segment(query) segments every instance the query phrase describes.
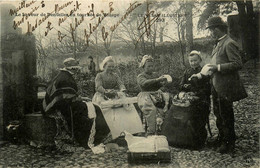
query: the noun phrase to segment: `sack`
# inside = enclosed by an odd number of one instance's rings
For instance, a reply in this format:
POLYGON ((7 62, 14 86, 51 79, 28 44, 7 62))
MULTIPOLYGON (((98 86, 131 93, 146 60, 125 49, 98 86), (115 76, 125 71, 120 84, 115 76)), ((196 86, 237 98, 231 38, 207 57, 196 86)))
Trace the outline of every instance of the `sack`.
POLYGON ((202 117, 201 113, 202 113, 195 103, 194 103, 187 106, 178 106, 173 104, 170 109, 167 113, 164 122, 162 126, 162 131, 161 133, 167 137, 168 142, 170 146, 173 146, 189 148, 193 148, 197 149, 202 147, 204 144, 206 140, 207 136, 207 132, 205 127, 206 123, 206 120, 202 117))

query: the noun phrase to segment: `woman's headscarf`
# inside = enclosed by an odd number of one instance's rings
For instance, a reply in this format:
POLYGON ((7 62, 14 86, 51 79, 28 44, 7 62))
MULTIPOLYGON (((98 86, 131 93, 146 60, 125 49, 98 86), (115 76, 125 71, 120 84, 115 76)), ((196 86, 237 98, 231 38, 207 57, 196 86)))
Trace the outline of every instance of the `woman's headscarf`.
POLYGON ((202 60, 201 55, 201 53, 199 51, 195 50, 194 50, 190 52, 189 56, 196 55, 198 55, 201 60, 202 60))
POLYGON ((139 66, 141 68, 142 67, 143 68, 146 62, 149 61, 153 61, 153 57, 149 55, 144 55, 141 62, 139 66))
POLYGON ((100 65, 100 70, 102 70, 103 72, 105 64, 110 61, 114 61, 112 56, 109 56, 105 57, 105 58, 100 65))

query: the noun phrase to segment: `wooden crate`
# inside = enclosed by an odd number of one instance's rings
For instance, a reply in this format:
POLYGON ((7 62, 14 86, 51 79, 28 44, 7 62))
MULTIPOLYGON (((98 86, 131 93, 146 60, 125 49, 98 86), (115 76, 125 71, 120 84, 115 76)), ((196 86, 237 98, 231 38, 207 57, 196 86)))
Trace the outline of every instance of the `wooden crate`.
POLYGON ((127 151, 127 155, 128 161, 130 164, 135 164, 152 163, 167 163, 171 162, 171 154, 170 150, 169 152, 133 152, 127 151))
POLYGON ((26 137, 28 140, 42 143, 47 144, 54 144, 54 138, 56 134, 56 127, 55 120, 51 118, 45 117, 42 114, 38 113, 34 113, 32 114, 26 114, 25 117, 25 127, 26 137))

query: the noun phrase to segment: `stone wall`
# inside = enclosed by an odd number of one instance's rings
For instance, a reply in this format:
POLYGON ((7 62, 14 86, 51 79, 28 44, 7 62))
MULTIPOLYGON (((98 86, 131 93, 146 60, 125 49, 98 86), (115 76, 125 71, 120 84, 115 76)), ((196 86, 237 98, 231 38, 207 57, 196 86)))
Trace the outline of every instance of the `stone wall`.
POLYGON ((33 112, 34 103, 37 99, 37 95, 35 83, 36 69, 36 56, 35 37, 31 34, 22 35, 21 30, 19 28, 15 30, 12 27, 14 17, 9 15, 9 10, 14 8, 14 6, 6 4, 2 4, 0 7, 1 15, 1 32, 1 41, 0 64, 1 62, 0 71, 0 136, 2 140, 6 132, 5 127, 13 120, 23 120, 24 114, 33 112))
POLYGON ((3 127, 3 81, 2 66, 2 59, 0 55, 0 140, 4 139, 3 138, 3 132, 4 128, 3 127))
MULTIPOLYGON (((5 34, 12 33, 17 32, 11 28, 12 26, 12 21, 14 18, 13 16, 9 16, 8 13, 8 9, 14 8, 14 6, 13 5, 5 4, 0 6, 0 13, 1 11, 0 20, 0 33, 1 37, 0 39, 2 45, 2 39, 2 38, 5 34)), ((3 63, 2 54, 2 46, 1 44, 0 49, 1 49, 0 58, 0 140, 4 139, 3 138, 4 128, 4 118, 3 109, 4 95, 3 91, 4 85, 3 80, 4 82, 3 76, 3 72, 2 67, 3 63)))
POLYGON ((2 84, 3 92, 3 125, 5 126, 9 124, 9 121, 16 120, 20 120, 24 118, 24 114, 33 112, 35 102, 37 98, 37 93, 35 84, 36 66, 36 59, 35 40, 33 35, 21 35, 12 33, 2 36, 1 47, 2 66, 3 86, 2 84))

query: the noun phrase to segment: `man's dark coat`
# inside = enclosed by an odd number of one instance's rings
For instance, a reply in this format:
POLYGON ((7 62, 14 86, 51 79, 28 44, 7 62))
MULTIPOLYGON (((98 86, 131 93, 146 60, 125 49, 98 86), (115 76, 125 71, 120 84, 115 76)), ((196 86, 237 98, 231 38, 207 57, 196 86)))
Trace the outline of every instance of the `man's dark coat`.
POLYGON ((242 83, 241 84, 240 78, 238 72, 238 70, 242 68, 242 60, 239 51, 238 44, 227 35, 224 39, 220 40, 218 44, 214 49, 212 53, 213 58, 215 54, 216 64, 216 65, 220 64, 220 70, 213 74, 212 80, 214 88, 220 97, 224 98, 232 102, 240 100, 248 96, 247 95, 247 94, 242 83))

